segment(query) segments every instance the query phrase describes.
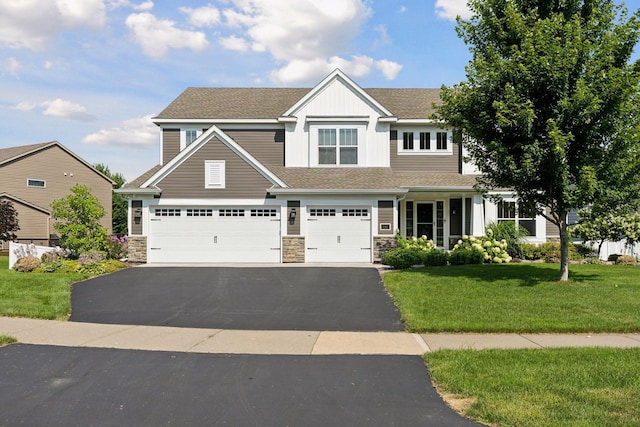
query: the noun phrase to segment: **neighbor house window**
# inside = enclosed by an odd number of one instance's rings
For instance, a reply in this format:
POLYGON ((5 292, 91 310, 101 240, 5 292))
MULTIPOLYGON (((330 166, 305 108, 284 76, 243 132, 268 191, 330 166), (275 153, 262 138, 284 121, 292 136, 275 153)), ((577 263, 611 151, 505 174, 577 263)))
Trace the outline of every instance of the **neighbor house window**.
POLYGON ((536 226, 535 213, 521 205, 519 205, 514 201, 500 201, 497 206, 498 210, 497 215, 498 222, 505 222, 509 221, 514 223, 517 227, 521 227, 527 230, 528 234, 531 236, 536 236, 536 226))
POLYGON ((430 132, 420 132, 420 150, 430 150, 431 145, 430 140, 430 132))
POLYGON ((206 160, 205 163, 205 188, 216 189, 225 189, 225 160, 206 160))
POLYGON ((414 148, 414 139, 413 132, 403 132, 403 150, 413 150, 414 148))
POLYGON ((411 155, 439 155, 452 154, 452 148, 449 142, 449 133, 446 131, 433 132, 441 128, 434 127, 417 127, 413 128, 408 128, 396 134, 398 154, 411 155))
POLYGON ((192 142, 196 140, 198 136, 197 134, 197 130, 195 129, 186 129, 185 132, 185 146, 189 146, 192 142))
POLYGON ((33 179, 28 179, 27 182, 28 187, 32 187, 45 188, 46 186, 46 182, 45 180, 33 179))
POLYGON ((318 130, 318 163, 321 165, 358 165, 358 130, 354 128, 322 128, 318 130))

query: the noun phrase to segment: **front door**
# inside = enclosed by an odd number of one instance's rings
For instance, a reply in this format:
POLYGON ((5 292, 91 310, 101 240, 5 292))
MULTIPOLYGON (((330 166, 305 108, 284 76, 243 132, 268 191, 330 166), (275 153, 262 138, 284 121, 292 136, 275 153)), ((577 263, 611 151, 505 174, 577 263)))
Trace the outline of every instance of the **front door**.
POLYGON ((433 203, 417 203, 416 212, 416 217, 417 237, 420 237, 424 235, 429 239, 434 239, 434 224, 433 220, 434 214, 434 210, 433 203))

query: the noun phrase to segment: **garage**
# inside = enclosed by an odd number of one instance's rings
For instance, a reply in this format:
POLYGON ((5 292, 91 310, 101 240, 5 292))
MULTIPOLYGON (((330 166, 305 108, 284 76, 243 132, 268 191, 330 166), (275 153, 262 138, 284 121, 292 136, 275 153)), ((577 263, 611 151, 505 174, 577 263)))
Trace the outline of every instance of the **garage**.
POLYGON ((367 207, 309 207, 307 221, 306 254, 306 262, 371 262, 371 209, 367 207))
POLYGON ((253 263, 280 263, 280 207, 163 207, 150 207, 150 224, 148 250, 148 262, 160 263, 165 262, 253 263))

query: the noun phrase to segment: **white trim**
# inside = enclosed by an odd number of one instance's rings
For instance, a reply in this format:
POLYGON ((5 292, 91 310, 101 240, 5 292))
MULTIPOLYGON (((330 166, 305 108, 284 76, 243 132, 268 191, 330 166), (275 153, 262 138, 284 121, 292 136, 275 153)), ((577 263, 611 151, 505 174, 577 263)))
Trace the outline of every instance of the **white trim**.
POLYGON ((140 186, 142 188, 146 188, 150 186, 155 185, 171 173, 194 153, 207 143, 212 137, 216 136, 219 140, 236 154, 248 163, 257 171, 274 185, 278 185, 282 187, 287 187, 285 183, 263 165, 243 148, 216 126, 214 124, 194 142, 183 150, 140 186))
POLYGON ((399 195, 408 193, 410 190, 400 189, 304 189, 282 188, 272 188, 267 191, 272 194, 284 194, 282 195, 291 194, 355 194, 359 195, 364 194, 380 194, 399 195))
POLYGON ((206 120, 200 119, 152 119, 152 122, 157 125, 166 124, 174 124, 178 125, 183 124, 226 124, 224 123, 233 124, 237 123, 240 124, 278 124, 278 119, 219 119, 211 118, 206 120))
POLYGON ((31 178, 27 178, 27 187, 30 188, 46 188, 46 180, 42 179, 31 178), (30 185, 30 182, 41 182, 44 184, 42 185, 30 185))
POLYGON ((336 122, 365 123, 369 122, 370 116, 359 115, 357 116, 306 116, 306 122, 319 122, 323 123, 328 122, 336 122))
POLYGON ((423 124, 437 124, 442 125, 447 123, 441 120, 431 119, 400 119, 400 117, 397 121, 397 124, 414 124, 418 125, 423 124))

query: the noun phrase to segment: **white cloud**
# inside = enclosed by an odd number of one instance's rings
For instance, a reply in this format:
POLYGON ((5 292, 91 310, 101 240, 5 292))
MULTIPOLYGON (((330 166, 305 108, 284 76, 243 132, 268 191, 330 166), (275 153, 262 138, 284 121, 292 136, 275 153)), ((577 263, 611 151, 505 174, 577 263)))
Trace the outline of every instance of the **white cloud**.
POLYGON ((96 118, 92 115, 88 114, 85 107, 67 100, 59 98, 53 100, 49 100, 42 103, 41 106, 45 108, 43 114, 56 117, 79 121, 90 121, 96 118))
POLYGON ((157 19, 152 13, 146 13, 130 14, 126 20, 126 24, 132 32, 134 40, 142 46, 143 50, 147 55, 158 58, 163 57, 167 52, 169 48, 179 49, 186 48, 196 51, 201 51, 207 47, 209 43, 204 33, 200 32, 182 30, 175 27, 173 21, 167 20, 157 19))
POLYGON ((285 84, 316 82, 338 68, 350 76, 356 78, 364 77, 369 74, 375 62, 372 58, 365 56, 354 56, 351 61, 337 56, 334 56, 328 59, 317 58, 309 60, 293 60, 283 67, 271 73, 271 77, 274 81, 285 84))
POLYGON ((34 50, 41 50, 60 33, 69 29, 84 27, 98 28, 103 26, 106 19, 104 0, 84 0, 80 1, 62 0, 23 0, 19 1, 3 0, 0 3, 0 47, 6 47, 20 49, 24 48, 34 50))
POLYGON ((405 13, 407 10, 406 6, 402 5, 401 5, 398 11, 398 13, 405 13))
POLYGON ((387 45, 391 43, 391 39, 388 33, 387 29, 385 25, 376 25, 373 30, 379 34, 379 38, 374 42, 374 48, 376 48, 380 46, 381 45, 387 45))
POLYGON ((251 48, 250 43, 246 40, 233 35, 228 37, 222 38, 219 41, 220 43, 225 49, 230 50, 245 52, 251 48))
POLYGON ((27 112, 25 111, 30 111, 36 108, 36 105, 27 101, 23 101, 11 107, 10 108, 10 109, 20 111, 27 112))
POLYGON ((220 21, 220 14, 219 10, 210 4, 199 8, 195 8, 183 7, 179 8, 180 11, 188 15, 189 22, 193 25, 197 27, 208 27, 217 25, 220 21))
POLYGON ((151 118, 156 114, 151 114, 143 117, 126 120, 121 123, 121 126, 108 129, 103 129, 88 135, 82 139, 82 143, 93 145, 109 145, 124 146, 136 148, 151 147, 156 146, 158 142, 158 131, 156 126, 152 123, 151 118))
POLYGON ((114 9, 122 7, 130 7, 138 11, 146 11, 151 10, 154 6, 153 1, 149 0, 143 2, 138 4, 133 4, 128 0, 109 0, 108 3, 109 8, 114 9))
POLYGON ((391 61, 384 59, 382 60, 376 61, 375 66, 378 69, 382 72, 386 79, 390 80, 394 80, 403 67, 401 64, 391 61))
POLYGON ((436 0, 436 14, 441 18, 449 20, 454 21, 458 15, 464 19, 468 19, 472 17, 471 11, 468 7, 467 0, 436 0))
POLYGON ((132 6, 134 10, 141 11, 148 11, 154 8, 154 4, 151 0, 135 5, 132 6))
POLYGON ((13 57, 11 57, 7 59, 6 63, 3 68, 13 76, 17 77, 19 72, 22 67, 22 65, 18 60, 13 57))

